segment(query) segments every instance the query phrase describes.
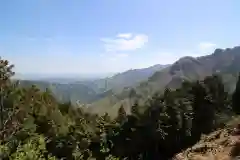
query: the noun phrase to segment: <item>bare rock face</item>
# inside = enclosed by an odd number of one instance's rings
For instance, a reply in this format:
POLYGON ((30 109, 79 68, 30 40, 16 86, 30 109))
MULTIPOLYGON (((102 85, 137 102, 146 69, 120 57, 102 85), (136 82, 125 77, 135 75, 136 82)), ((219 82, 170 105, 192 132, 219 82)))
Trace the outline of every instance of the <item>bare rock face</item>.
POLYGON ((198 143, 182 152, 176 155, 173 159, 176 160, 236 160, 240 159, 240 124, 233 129, 234 128, 229 128, 221 129, 212 133, 211 134, 202 136, 200 141, 198 143))

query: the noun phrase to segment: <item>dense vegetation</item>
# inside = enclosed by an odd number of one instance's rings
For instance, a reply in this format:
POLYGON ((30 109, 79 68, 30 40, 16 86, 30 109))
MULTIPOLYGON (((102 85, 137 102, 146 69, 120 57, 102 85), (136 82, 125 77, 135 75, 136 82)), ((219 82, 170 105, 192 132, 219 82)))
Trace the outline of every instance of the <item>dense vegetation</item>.
POLYGON ((34 85, 42 91, 46 90, 47 88, 51 91, 53 95, 58 101, 63 102, 69 102, 69 100, 72 104, 76 104, 76 101, 80 101, 82 103, 89 103, 102 97, 98 93, 98 92, 90 87, 84 84, 78 83, 55 83, 44 81, 23 80, 21 80, 19 81, 19 86, 26 88, 28 88, 34 85))
POLYGON ((113 93, 118 93, 122 91, 126 87, 131 87, 138 84, 139 82, 147 80, 151 76, 156 72, 169 65, 155 65, 150 67, 141 69, 129 70, 125 72, 117 74, 111 77, 102 79, 92 80, 83 80, 81 81, 73 80, 70 82, 63 79, 56 82, 53 80, 44 79, 42 80, 20 80, 18 84, 22 87, 30 87, 34 85, 42 91, 46 90, 46 88, 50 89, 53 95, 58 101, 63 102, 71 102, 74 106, 77 101, 82 104, 88 104, 103 98, 109 96, 113 95, 113 93))
MULTIPOLYGON (((240 70, 240 64, 239 66, 240 58, 240 46, 229 49, 216 49, 213 53, 209 55, 196 58, 190 57, 185 57, 181 58, 177 61, 171 65, 161 70, 156 72, 146 81, 144 81, 135 87, 136 94, 135 98, 138 98, 140 101, 145 100, 151 96, 156 92, 163 92, 166 87, 173 89, 181 87, 183 81, 190 81, 203 80, 206 76, 210 76, 214 74, 220 74, 223 82, 225 86, 226 91, 232 92, 234 91, 237 78, 237 74, 240 70)), ((93 103, 92 104, 93 108, 91 112, 99 113, 99 111, 107 111, 111 115, 116 112, 116 108, 118 108, 122 105, 124 105, 127 111, 131 107, 131 103, 129 103, 130 100, 128 96, 132 90, 126 89, 119 94, 107 96, 93 103)))
POLYGON ((14 74, 12 71, 12 66, 5 60, 0 60, 0 73, 1 77, 0 86, 1 90, 0 101, 0 158, 14 160, 63 159, 96 159, 100 160, 109 159, 168 159, 181 150, 197 142, 202 134, 206 134, 220 127, 223 127, 226 121, 234 114, 239 112, 239 104, 240 97, 239 90, 240 82, 238 82, 233 98, 224 90, 224 86, 220 77, 216 75, 208 77, 201 81, 189 82, 183 82, 181 87, 176 90, 165 89, 163 94, 156 93, 143 104, 140 105, 135 99, 131 108, 131 114, 127 114, 123 106, 119 108, 117 117, 113 119, 107 114, 100 116, 87 113, 81 108, 73 108, 70 103, 59 103, 54 97, 49 90, 41 91, 33 85, 31 88, 23 88, 19 87, 17 82, 12 82, 10 77, 14 74))
POLYGON ((240 69, 239 65, 240 59, 240 47, 235 47, 230 49, 216 49, 213 54, 196 58, 190 57, 183 57, 171 65, 161 66, 163 65, 156 65, 148 68, 131 70, 115 75, 109 78, 99 79, 91 81, 83 81, 67 83, 58 83, 38 81, 20 81, 20 86, 27 87, 31 87, 33 84, 43 91, 47 88, 51 91, 53 96, 60 102, 66 102, 70 101, 73 105, 79 104, 82 106, 88 106, 86 112, 103 115, 107 112, 111 117, 115 117, 119 108, 123 105, 126 112, 130 113, 133 102, 136 98, 142 106, 148 98, 152 97, 155 92, 163 92, 166 87, 173 89, 180 88, 183 81, 190 81, 203 80, 206 76, 210 76, 214 74, 219 74, 224 84, 226 91, 231 93, 234 91, 236 82, 238 77, 237 73, 240 69), (134 92, 132 92, 132 88, 134 88, 134 92))

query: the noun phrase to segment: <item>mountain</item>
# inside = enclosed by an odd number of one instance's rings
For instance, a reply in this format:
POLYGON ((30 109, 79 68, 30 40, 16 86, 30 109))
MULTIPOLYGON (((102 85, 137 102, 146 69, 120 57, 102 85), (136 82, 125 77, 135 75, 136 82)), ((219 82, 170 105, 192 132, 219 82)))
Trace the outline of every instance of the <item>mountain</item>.
POLYGON ((15 79, 24 80, 42 81, 44 81, 56 83, 73 83, 77 81, 92 81, 114 75, 113 73, 101 73, 83 74, 84 73, 76 74, 36 74, 24 73, 26 74, 20 73, 16 73, 13 78, 15 79))
POLYGON ((70 83, 69 84, 55 83, 43 81, 25 80, 20 80, 19 82, 21 87, 31 87, 33 84, 41 90, 46 90, 46 88, 50 89, 53 94, 56 98, 58 100, 61 102, 66 102, 70 101, 74 104, 77 102, 75 101, 79 101, 82 103, 89 103, 99 98, 103 98, 101 96, 96 93, 93 89, 87 86, 82 84, 70 83))
POLYGON ((209 76, 213 74, 220 74, 224 75, 231 74, 235 74, 240 71, 240 47, 235 47, 231 49, 228 49, 230 48, 224 50, 222 49, 216 49, 214 53, 210 55, 196 58, 190 57, 184 57, 175 62, 174 64, 167 68, 159 72, 157 72, 151 77, 149 79, 146 86, 153 89, 153 91, 161 89, 164 87, 174 88, 178 87, 181 83, 183 81, 190 81, 195 80, 202 79, 207 76, 209 76))
MULTIPOLYGON (((114 94, 113 92, 117 91, 121 91, 124 87, 128 87, 133 86, 144 80, 151 76, 154 72, 158 71, 165 67, 164 65, 156 65, 151 67, 142 69, 136 69, 127 71, 116 75, 110 78, 94 80, 90 79, 82 79, 78 82, 76 77, 75 79, 72 78, 61 78, 47 77, 39 76, 29 76, 32 77, 30 80, 23 80, 23 77, 20 81, 20 85, 23 87, 29 87, 35 85, 42 90, 48 88, 52 91, 54 96, 61 102, 66 102, 71 101, 74 105, 77 101, 86 104, 91 103, 98 100, 108 96, 114 94), (106 81, 109 85, 105 87, 106 81)), ((15 79, 22 76, 16 75, 15 79)))
MULTIPOLYGON (((185 57, 181 58, 173 64, 161 70, 156 72, 146 81, 141 83, 137 86, 133 88, 135 93, 134 99, 138 99, 140 102, 145 100, 149 97, 156 92, 162 92, 166 87, 175 89, 181 85, 183 81, 189 81, 200 80, 207 76, 214 74, 220 74, 226 87, 229 92, 233 91, 237 78, 238 73, 240 70, 240 46, 237 47, 224 49, 217 49, 210 55, 195 58, 191 57, 185 57)), ((98 112, 103 113, 106 111, 110 112, 111 114, 115 114, 119 107, 122 105, 125 107, 126 111, 129 111, 129 108, 132 104, 132 98, 128 98, 133 89, 125 88, 124 91, 119 94, 112 95, 96 102, 91 105, 94 106, 89 109, 90 112, 98 112)))
POLYGON ((117 74, 109 78, 102 79, 94 81, 94 83, 98 85, 98 87, 104 90, 114 89, 112 90, 117 91, 124 89, 126 87, 131 87, 136 85, 143 81, 145 81, 157 71, 159 71, 164 68, 170 65, 164 65, 158 64, 147 68, 139 69, 133 69, 120 73, 117 74))

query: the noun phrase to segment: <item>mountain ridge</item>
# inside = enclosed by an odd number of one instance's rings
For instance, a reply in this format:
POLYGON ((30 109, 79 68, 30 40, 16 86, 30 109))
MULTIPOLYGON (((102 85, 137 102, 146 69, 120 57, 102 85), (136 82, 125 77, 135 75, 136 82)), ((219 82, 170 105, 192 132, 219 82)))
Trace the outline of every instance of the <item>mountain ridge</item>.
MULTIPOLYGON (((135 91, 137 96, 134 98, 140 101, 147 100, 147 98, 157 92, 162 92, 167 87, 173 89, 179 88, 183 81, 191 81, 200 80, 204 78, 213 74, 221 74, 223 80, 227 87, 226 89, 230 91, 234 90, 234 85, 237 79, 237 74, 240 70, 240 46, 235 47, 223 49, 216 49, 212 54, 195 58, 189 56, 181 58, 171 65, 161 70, 156 72, 151 76, 149 77, 147 81, 142 82, 137 86, 133 88, 135 91), (139 96, 141 98, 135 98, 139 96)), ((118 95, 113 95, 110 97, 106 97, 92 104, 93 108, 91 108, 91 111, 94 112, 95 107, 103 105, 105 107, 101 113, 108 111, 112 113, 111 109, 115 111, 121 106, 125 104, 129 104, 130 98, 128 97, 129 93, 124 93, 126 90, 118 95), (118 97, 124 97, 119 99, 118 97)), ((130 105, 124 108, 128 111, 129 109, 130 105)), ((102 109, 97 108, 97 112, 102 109)))
POLYGON ((125 88, 126 87, 131 87, 138 84, 139 83, 146 80, 155 73, 155 72, 165 68, 166 67, 170 65, 165 65, 157 64, 146 68, 136 69, 130 69, 126 71, 119 73, 116 74, 110 77, 98 80, 96 80, 93 82, 97 84, 99 88, 104 88, 105 90, 112 89, 117 90, 121 90, 125 88))
POLYGON ((154 73, 154 72, 164 68, 165 65, 156 64, 158 65, 151 66, 147 68, 130 70, 114 75, 109 78, 100 79, 96 80, 85 80, 79 81, 72 79, 61 79, 57 78, 45 79, 38 79, 36 76, 35 79, 28 80, 20 79, 20 85, 24 87, 29 87, 35 85, 42 90, 48 88, 52 91, 54 96, 61 102, 70 102, 74 104, 78 102, 85 104, 87 104, 105 97, 109 95, 113 94, 113 92, 119 92, 126 87, 133 86, 146 79, 154 73), (105 85, 107 80, 113 85, 106 87, 105 85))

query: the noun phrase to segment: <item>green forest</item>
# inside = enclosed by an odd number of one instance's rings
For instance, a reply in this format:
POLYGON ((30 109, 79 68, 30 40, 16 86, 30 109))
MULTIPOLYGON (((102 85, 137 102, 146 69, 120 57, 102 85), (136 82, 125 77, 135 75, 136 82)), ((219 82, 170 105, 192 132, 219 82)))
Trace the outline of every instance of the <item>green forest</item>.
POLYGON ((144 103, 138 103, 137 99, 132 101, 131 112, 127 114, 122 105, 119 109, 117 116, 113 118, 106 113, 102 116, 85 112, 83 108, 74 107, 69 103, 61 103, 52 95, 51 91, 47 89, 43 91, 34 86, 27 88, 20 87, 18 81, 12 81, 11 78, 14 74, 12 65, 6 60, 0 59, 0 86, 1 90, 0 94, 0 159, 7 160, 42 160, 46 159, 89 160, 128 160, 137 159, 141 160, 150 159, 169 159, 182 150, 196 143, 200 138, 202 134, 207 134, 219 128, 223 128, 231 118, 240 114, 240 80, 237 82, 235 91, 231 94, 225 91, 224 85, 220 76, 216 75, 209 76, 204 79, 190 82, 184 81, 179 88, 175 90, 166 88, 161 94, 157 92, 144 103))

